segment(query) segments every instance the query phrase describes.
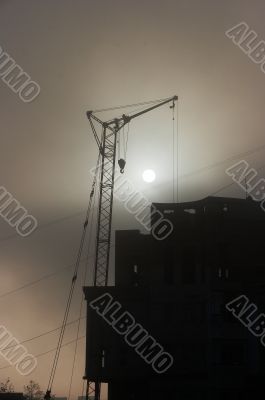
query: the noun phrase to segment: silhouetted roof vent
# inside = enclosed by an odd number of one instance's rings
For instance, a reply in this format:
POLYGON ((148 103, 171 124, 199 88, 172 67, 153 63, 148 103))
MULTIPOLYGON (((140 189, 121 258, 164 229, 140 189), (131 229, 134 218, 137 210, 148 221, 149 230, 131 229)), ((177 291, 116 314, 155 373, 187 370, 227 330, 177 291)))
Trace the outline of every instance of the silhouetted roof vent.
POLYGON ((196 209, 192 209, 194 208, 190 209, 184 209, 184 212, 191 214, 194 214, 192 215, 196 214, 196 209))
POLYGON ((228 212, 229 209, 227 204, 224 204, 223 209, 224 212, 228 212))
POLYGON ((164 209, 164 214, 170 214, 174 213, 174 210, 172 209, 166 209, 165 211, 164 209))

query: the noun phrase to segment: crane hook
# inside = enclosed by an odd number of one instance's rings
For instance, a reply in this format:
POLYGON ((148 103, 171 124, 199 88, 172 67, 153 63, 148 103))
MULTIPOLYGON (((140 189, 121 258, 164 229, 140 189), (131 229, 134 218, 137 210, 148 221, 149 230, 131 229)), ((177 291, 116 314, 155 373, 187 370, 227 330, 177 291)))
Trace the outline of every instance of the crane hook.
POLYGON ((175 107, 175 101, 173 98, 172 105, 171 104, 170 109, 174 109, 175 107))
POLYGON ((120 173, 124 174, 122 173, 124 173, 124 169, 126 164, 126 161, 125 160, 121 158, 121 159, 118 160, 118 164, 120 168, 120 173))

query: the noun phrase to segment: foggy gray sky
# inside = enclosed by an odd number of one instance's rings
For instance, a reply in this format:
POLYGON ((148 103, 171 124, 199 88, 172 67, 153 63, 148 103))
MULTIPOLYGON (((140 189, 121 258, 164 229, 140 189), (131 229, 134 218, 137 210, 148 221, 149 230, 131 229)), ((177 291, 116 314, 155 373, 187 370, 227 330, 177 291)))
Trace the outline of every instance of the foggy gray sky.
MULTIPOLYGON (((239 155, 265 145, 264 134, 265 75, 257 65, 225 36, 226 30, 244 20, 256 32, 261 40, 265 40, 265 1, 173 0, 109 0, 0 0, 0 45, 41 87, 40 95, 31 103, 25 103, 0 79, 1 117, 1 129, 0 186, 5 186, 39 222, 39 228, 29 238, 21 238, 4 220, 0 219, 1 267, 0 294, 1 324, 6 326, 20 341, 60 326, 71 277, 71 268, 66 268, 74 263, 91 183, 89 171, 96 163, 97 148, 85 114, 87 110, 168 97, 175 94, 179 96, 178 110, 179 147, 178 152, 180 201, 196 200, 216 192, 232 180, 224 173, 227 167, 243 157, 239 155), (23 290, 1 297, 5 293, 46 275, 61 270, 57 274, 23 290)), ((126 177, 152 201, 172 201, 172 114, 167 106, 131 123, 128 147, 126 177), (145 168, 154 168, 158 179, 152 184, 142 183, 141 174, 145 168)), ((53 352, 39 358, 37 370, 28 377, 21 377, 13 367, 0 370, 1 381, 10 376, 18 391, 31 379, 37 380, 46 390, 53 352)), ((64 347, 53 391, 58 395, 67 395, 74 345, 64 347)), ((141 228, 123 208, 121 204, 115 203, 113 229, 141 228)), ((29 351, 38 354, 55 348, 57 339, 57 332, 26 344, 29 351)), ((78 363, 73 382, 73 398, 81 394, 84 359, 84 340, 79 340, 78 363)), ((259 150, 245 157, 254 169, 263 166, 264 150, 259 150)), ((235 185, 219 191, 217 195, 242 196, 242 192, 235 185)), ((70 319, 76 318, 81 294, 80 285, 76 293, 70 319)), ((71 324, 66 333, 66 341, 75 339, 76 326, 71 324)), ((115 117, 113 113, 99 116, 103 118, 115 117)), ((8 363, 0 358, 0 369, 8 363)))

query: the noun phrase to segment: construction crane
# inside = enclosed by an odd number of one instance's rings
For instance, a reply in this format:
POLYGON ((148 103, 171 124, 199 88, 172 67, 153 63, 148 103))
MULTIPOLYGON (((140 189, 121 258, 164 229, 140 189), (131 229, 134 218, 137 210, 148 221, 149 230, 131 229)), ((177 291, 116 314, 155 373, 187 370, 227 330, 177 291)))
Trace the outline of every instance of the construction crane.
MULTIPOLYGON (((98 146, 101 158, 100 167, 100 187, 98 211, 97 231, 96 242, 96 252, 94 272, 94 278, 93 282, 94 286, 106 286, 108 282, 109 259, 110 253, 111 228, 113 201, 113 196, 115 172, 117 137, 119 131, 126 125, 136 118, 168 103, 172 102, 172 107, 175 107, 175 102, 179 97, 174 96, 130 116, 123 114, 121 118, 115 118, 107 122, 104 122, 94 115, 92 111, 88 111, 87 114, 95 139, 98 146), (101 138, 96 132, 95 121, 103 128, 101 138)), ((125 166, 125 160, 121 158, 118 162, 122 174, 125 166)))
MULTIPOLYGON (((162 100, 158 103, 132 115, 127 115, 123 114, 121 118, 115 118, 106 122, 104 122, 94 115, 93 111, 88 111, 87 114, 100 154, 100 177, 99 194, 98 215, 96 239, 96 245, 93 286, 107 286, 108 280, 111 234, 112 213, 113 205, 113 196, 115 172, 117 140, 118 133, 123 129, 125 125, 129 124, 132 120, 168 103, 172 102, 171 108, 175 108, 175 101, 179 99, 176 95, 172 97, 164 100, 162 100), (101 136, 97 133, 96 124, 100 126, 101 136)), ((87 381, 87 390, 86 397, 93 395, 96 400, 100 400, 100 380, 96 382, 87 381)), ((118 162, 120 168, 120 172, 123 173, 126 161, 121 158, 118 162)))

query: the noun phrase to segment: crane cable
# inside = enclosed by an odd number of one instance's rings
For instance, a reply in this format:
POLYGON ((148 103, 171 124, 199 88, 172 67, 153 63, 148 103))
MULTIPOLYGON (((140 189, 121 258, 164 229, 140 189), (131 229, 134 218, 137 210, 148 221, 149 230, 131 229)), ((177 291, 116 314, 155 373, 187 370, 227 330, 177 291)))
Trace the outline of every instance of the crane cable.
POLYGON ((81 238, 76 260, 74 272, 71 283, 65 311, 63 319, 61 331, 59 337, 55 355, 49 379, 46 393, 44 397, 45 400, 49 400, 51 397, 51 392, 58 363, 61 348, 69 313, 70 308, 72 300, 80 263, 86 235, 88 223, 89 222, 92 203, 94 195, 98 169, 99 167, 100 153, 99 153, 97 162, 96 167, 96 173, 95 173, 90 194, 89 202, 86 214, 85 223, 84 221, 83 228, 81 238))
POLYGON ((164 98, 166 99, 160 99, 154 100, 138 103, 123 105, 116 106, 108 108, 100 109, 93 110, 93 114, 98 113, 109 111, 112 111, 120 109, 130 108, 131 107, 136 107, 151 104, 162 102, 167 100, 169 98, 164 98))
POLYGON ((175 111, 176 106, 175 104, 175 100, 173 100, 173 103, 171 107, 170 105, 170 109, 172 109, 172 193, 173 203, 175 203, 175 175, 176 177, 176 200, 178 204, 179 198, 179 192, 178 194, 179 189, 179 185, 178 158, 179 153, 178 148, 179 145, 178 140, 178 101, 177 104, 177 114, 175 111), (177 132, 176 130, 175 117, 175 113, 177 116, 177 132), (176 146, 176 166, 175 163, 175 144, 176 146), (176 140, 176 145, 175 143, 176 140))
POLYGON ((120 138, 121 134, 120 136, 120 130, 117 135, 117 139, 118 153, 118 161, 121 157, 120 152, 120 146, 121 136, 120 138))
POLYGON ((127 152, 128 142, 129 132, 130 126, 128 122, 127 131, 125 134, 125 129, 123 124, 122 130, 122 134, 120 130, 117 133, 117 138, 118 156, 118 164, 120 168, 120 172, 123 173, 124 173, 124 171, 126 163, 127 152), (123 153, 121 158, 121 156, 121 144, 123 148, 123 153))
POLYGON ((126 162, 128 144, 128 140, 130 128, 130 124, 129 122, 127 126, 127 130, 125 133, 125 128, 123 125, 122 130, 122 134, 121 131, 119 131, 117 136, 118 154, 118 159, 121 159, 121 145, 123 149, 123 158, 126 162))
POLYGON ((173 105, 170 107, 172 110, 172 198, 174 204, 175 202, 175 105, 173 101, 173 105))
MULTIPOLYGON (((82 295, 80 305, 78 322, 75 345, 74 354, 71 372, 69 388, 68 393, 68 400, 70 399, 71 394, 72 384, 76 360, 78 341, 79 335, 82 316, 82 312, 84 299, 82 295)), ((90 255, 90 250, 92 234, 92 230, 94 217, 94 213, 95 197, 93 197, 92 211, 90 227, 88 235, 88 244, 84 271, 83 282, 83 286, 85 286, 86 282, 88 267, 90 255)), ((96 179, 96 182, 98 182, 98 179, 96 179)), ((84 386, 84 380, 83 382, 83 388, 84 386)))
POLYGON ((123 128, 123 137, 124 153, 124 158, 126 162, 127 154, 128 142, 130 127, 130 121, 127 126, 127 130, 126 135, 123 128))

